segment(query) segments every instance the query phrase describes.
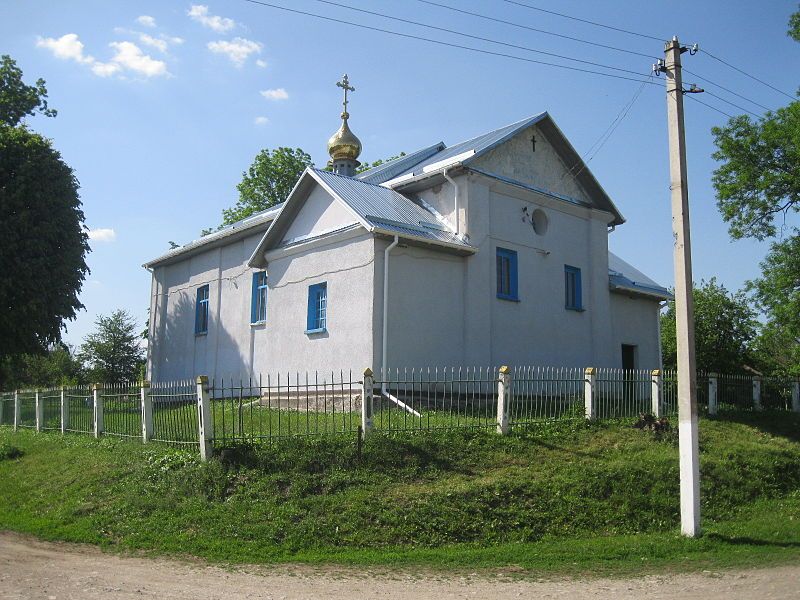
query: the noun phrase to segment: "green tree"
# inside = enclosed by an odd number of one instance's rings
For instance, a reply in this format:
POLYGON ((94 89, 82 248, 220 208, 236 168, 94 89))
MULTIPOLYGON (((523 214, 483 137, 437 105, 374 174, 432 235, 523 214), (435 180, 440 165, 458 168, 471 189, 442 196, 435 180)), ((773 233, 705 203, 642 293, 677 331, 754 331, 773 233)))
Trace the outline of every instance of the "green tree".
POLYGON ((43 354, 19 354, 6 357, 0 360, 0 386, 4 389, 18 389, 36 387, 46 387, 64 385, 73 385, 83 382, 84 375, 81 363, 74 354, 72 348, 62 343, 58 343, 47 349, 43 354))
POLYGON ((116 310, 109 316, 99 316, 96 321, 96 331, 87 336, 80 349, 79 356, 86 366, 88 375, 92 382, 107 383, 115 383, 139 380, 144 362, 144 354, 139 342, 141 336, 137 332, 138 326, 134 317, 124 310, 116 310))
MULTIPOLYGON (((748 284, 760 308, 764 311, 767 322, 757 344, 762 364, 785 371, 800 371, 800 286, 800 231, 796 227, 787 233, 783 226, 787 218, 800 212, 800 101, 797 100, 756 120, 744 115, 733 117, 726 126, 712 129, 717 149, 712 156, 721 163, 714 173, 713 180, 720 212, 728 225, 732 239, 747 237, 763 240, 781 234, 787 236, 773 243, 762 265, 762 276, 748 284), (779 228, 775 221, 779 215, 783 219, 779 228), (772 358, 764 353, 771 351, 776 354, 772 358)), ((800 43, 800 10, 790 17, 788 34, 800 43)))
POLYGON ((11 126, 17 126, 25 116, 33 115, 37 112, 49 117, 56 117, 57 111, 48 107, 47 98, 47 91, 44 80, 39 78, 33 86, 27 85, 22 81, 22 70, 18 68, 15 61, 9 55, 2 55, 0 59, 0 123, 11 126))
MULTIPOLYGON (((753 361, 752 345, 756 337, 757 329, 756 311, 749 302, 745 292, 732 293, 713 279, 694 286, 696 355, 697 369, 703 371, 725 373, 738 372, 745 366, 752 366, 753 361)), ((674 301, 669 301, 666 313, 661 314, 661 334, 663 368, 674 369, 677 365, 675 306, 674 301)))
POLYGON ((44 81, 35 88, 25 87, 13 60, 4 56, 0 72, 0 105, 3 111, 3 120, 0 124, 0 254, 3 258, 3 268, 0 277, 0 306, 5 313, 0 323, 0 356, 18 353, 38 353, 60 341, 64 321, 74 319, 78 310, 84 307, 77 297, 88 272, 85 257, 89 249, 78 192, 79 184, 73 172, 48 140, 19 124, 21 118, 37 109, 52 117, 55 113, 46 107, 44 81))
POLYGON ((234 207, 223 210, 223 225, 232 224, 257 212, 265 210, 284 201, 305 169, 312 165, 311 157, 299 148, 280 147, 273 151, 264 148, 258 153, 249 169, 242 174, 242 180, 237 186, 239 193, 239 199, 234 207))

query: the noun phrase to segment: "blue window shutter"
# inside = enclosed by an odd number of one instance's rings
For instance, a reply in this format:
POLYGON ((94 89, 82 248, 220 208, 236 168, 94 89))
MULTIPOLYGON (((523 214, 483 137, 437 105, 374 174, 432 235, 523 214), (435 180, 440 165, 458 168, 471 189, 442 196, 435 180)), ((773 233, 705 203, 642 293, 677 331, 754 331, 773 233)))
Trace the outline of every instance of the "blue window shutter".
POLYGON ((195 332, 196 334, 200 332, 200 314, 202 305, 201 304, 201 288, 198 288, 196 292, 196 301, 195 324, 195 332))
POLYGON ((516 299, 518 298, 518 257, 516 252, 512 252, 510 255, 510 271, 509 275, 510 285, 510 292, 512 297, 516 299))
POLYGON ((254 272, 252 275, 251 307, 251 318, 250 322, 254 323, 258 322, 258 305, 259 283, 259 272, 254 272))
POLYGON ((316 286, 311 285, 313 286, 309 286, 308 295, 307 325, 306 330, 309 331, 315 329, 316 313, 316 286))
POLYGON ((581 269, 576 269, 575 280, 575 288, 576 306, 580 311, 583 307, 582 300, 582 292, 581 273, 581 269))

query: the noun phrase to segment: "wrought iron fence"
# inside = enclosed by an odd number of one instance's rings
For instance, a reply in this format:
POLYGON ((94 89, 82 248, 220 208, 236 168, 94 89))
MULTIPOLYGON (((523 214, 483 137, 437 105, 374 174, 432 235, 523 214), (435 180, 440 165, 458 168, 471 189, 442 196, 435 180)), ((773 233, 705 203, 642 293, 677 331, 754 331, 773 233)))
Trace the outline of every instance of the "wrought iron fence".
POLYGON ((103 404, 104 422, 104 433, 124 437, 142 437, 141 406, 141 388, 139 383, 122 382, 113 384, 105 384, 100 391, 103 404))
POLYGON ((149 394, 152 402, 153 435, 152 440, 178 445, 198 445, 198 423, 196 385, 193 380, 178 380, 180 381, 152 383, 149 394))
POLYGON ((209 388, 214 443, 220 445, 236 441, 261 441, 296 436, 345 434, 357 432, 361 421, 361 382, 354 379, 351 372, 337 372, 269 375, 245 380, 218 379, 211 382, 209 388))
POLYGON ((487 428, 496 426, 498 368, 481 367, 459 367, 457 368, 391 369, 375 380, 375 388, 373 400, 373 424, 377 431, 405 431, 438 430, 458 428, 487 428))
POLYGON ((651 371, 645 370, 631 370, 608 368, 599 368, 596 373, 595 402, 596 417, 600 419, 635 417, 642 413, 651 413, 653 408, 652 395, 652 378, 651 371))
POLYGON ((782 377, 765 377, 761 383, 761 405, 766 410, 774 409, 777 410, 792 410, 792 390, 795 382, 790 378, 782 377))
POLYGON ((719 374, 717 379, 718 383, 717 396, 718 410, 722 411, 731 410, 751 410, 754 408, 753 395, 753 379, 752 375, 744 374, 719 374))
POLYGON ((14 409, 15 405, 14 400, 15 396, 14 392, 0 392, 0 425, 14 425, 14 409))
POLYGON ((41 405, 41 409, 42 421, 41 428, 45 430, 60 430, 61 426, 61 387, 57 388, 48 388, 39 391, 39 401, 41 405))
POLYGON ((586 377, 584 368, 545 367, 517 367, 512 370, 512 392, 509 419, 512 426, 536 422, 543 420, 585 418, 585 389, 586 377))

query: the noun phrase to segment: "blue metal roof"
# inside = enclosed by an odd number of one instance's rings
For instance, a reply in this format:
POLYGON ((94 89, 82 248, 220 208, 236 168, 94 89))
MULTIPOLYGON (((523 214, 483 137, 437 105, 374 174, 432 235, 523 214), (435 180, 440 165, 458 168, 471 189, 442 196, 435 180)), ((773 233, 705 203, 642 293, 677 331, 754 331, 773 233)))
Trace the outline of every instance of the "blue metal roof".
POLYGON ((362 181, 369 183, 379 184, 394 178, 399 174, 404 172, 446 148, 444 142, 439 143, 384 163, 358 174, 356 178, 362 181))
POLYGON ((659 298, 666 300, 673 299, 673 295, 666 289, 648 277, 643 273, 628 263, 609 251, 608 255, 609 267, 609 283, 611 288, 659 298))

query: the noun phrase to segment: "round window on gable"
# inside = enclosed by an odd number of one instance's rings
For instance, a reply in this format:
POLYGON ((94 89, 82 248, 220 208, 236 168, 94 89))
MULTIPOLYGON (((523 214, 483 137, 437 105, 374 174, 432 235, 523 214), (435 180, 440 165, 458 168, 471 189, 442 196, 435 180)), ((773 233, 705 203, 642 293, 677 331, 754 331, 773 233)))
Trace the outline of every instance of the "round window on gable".
POLYGON ((548 227, 548 218, 544 211, 540 209, 535 209, 532 214, 531 220, 533 228, 536 234, 540 235, 544 235, 547 231, 548 227))

